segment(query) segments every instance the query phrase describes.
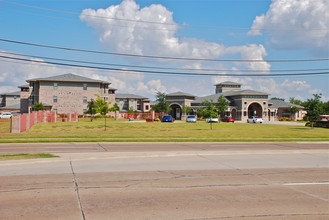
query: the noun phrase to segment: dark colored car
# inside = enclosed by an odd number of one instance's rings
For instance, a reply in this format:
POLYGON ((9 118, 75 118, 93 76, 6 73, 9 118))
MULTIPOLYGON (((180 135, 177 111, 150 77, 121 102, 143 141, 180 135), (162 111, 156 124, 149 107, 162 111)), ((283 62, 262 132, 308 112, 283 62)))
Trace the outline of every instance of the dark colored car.
POLYGON ((235 121, 235 119, 231 117, 224 117, 224 119, 223 117, 221 121, 224 122, 230 122, 234 123, 235 121))
POLYGON ((170 115, 164 115, 162 119, 162 122, 173 122, 173 117, 170 115))

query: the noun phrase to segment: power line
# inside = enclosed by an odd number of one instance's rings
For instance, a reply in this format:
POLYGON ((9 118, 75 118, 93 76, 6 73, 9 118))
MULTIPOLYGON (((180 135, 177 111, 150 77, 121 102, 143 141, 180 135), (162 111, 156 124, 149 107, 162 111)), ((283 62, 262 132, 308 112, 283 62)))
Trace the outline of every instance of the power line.
POLYGON ((102 54, 121 56, 135 57, 142 58, 160 59, 175 60, 196 61, 218 62, 308 62, 321 61, 325 61, 329 60, 329 58, 307 59, 298 59, 278 60, 252 60, 240 59, 242 60, 234 59, 218 59, 198 58, 176 57, 157 56, 147 55, 130 54, 126 53, 120 53, 101 51, 72 48, 55 46, 40 44, 31 43, 19 41, 16 41, 0 38, 0 41, 11 43, 27 45, 32 46, 43 47, 55 49, 84 52, 102 54))
POLYGON ((140 20, 128 19, 119 18, 104 16, 100 16, 94 15, 84 14, 73 12, 60 10, 56 10, 52 9, 39 7, 23 4, 11 2, 4 1, 0 0, 1 3, 9 4, 18 6, 23 7, 36 9, 41 10, 67 14, 74 15, 81 15, 89 17, 93 17, 97 18, 114 20, 123 21, 154 24, 163 25, 175 26, 188 27, 202 28, 217 29, 222 29, 243 30, 262 30, 267 31, 271 30, 280 31, 321 31, 325 30, 325 31, 329 30, 328 28, 318 28, 298 29, 299 28, 291 29, 292 28, 286 29, 278 29, 280 28, 272 29, 253 28, 233 27, 212 26, 202 25, 178 24, 174 23, 168 23, 149 21, 140 20))
POLYGON ((141 70, 125 69, 112 68, 104 67, 92 66, 80 65, 61 63, 55 62, 51 62, 36 60, 25 59, 21 58, 2 56, 0 54, 0 58, 23 61, 28 62, 35 62, 37 63, 48 64, 66 66, 84 68, 93 69, 104 70, 115 71, 135 73, 138 72, 143 73, 156 74, 173 75, 177 75, 198 76, 226 76, 255 77, 265 77, 286 76, 296 76, 315 75, 324 75, 329 74, 329 71, 327 72, 302 73, 280 74, 222 74, 200 73, 192 73, 176 72, 154 71, 141 70))
MULTIPOLYGON (((132 26, 113 24, 108 24, 113 28, 130 28, 146 30, 155 30, 173 32, 178 32, 191 33, 210 33, 210 34, 214 33, 222 35, 232 35, 232 33, 230 32, 224 33, 226 32, 218 32, 214 30, 206 31, 192 31, 181 28, 177 30, 177 29, 154 28, 148 27, 136 26, 132 26)), ((0 8, 0 10, 11 12, 19 13, 27 15, 31 15, 36 16, 48 18, 59 20, 76 22, 81 21, 78 19, 70 19, 59 17, 45 15, 33 13, 24 12, 15 10, 11 10, 2 8, 0 8)), ((236 33, 233 35, 245 35, 245 33, 236 33)), ((291 35, 294 33, 285 33, 285 35, 291 35)), ((92 23, 99 24, 103 24, 99 22, 94 22, 92 23)), ((139 39, 139 41, 143 41, 145 39, 139 39)), ((264 35, 270 34, 265 32, 264 35)), ((314 34, 322 34, 320 33, 311 33, 314 34)), ((328 31, 329 29, 327 30, 324 31, 328 31)), ((146 40, 149 41, 151 40, 146 40)))
POLYGON ((127 67, 132 68, 153 69, 157 69, 178 70, 198 71, 217 72, 268 72, 298 72, 319 71, 325 71, 329 70, 329 69, 287 69, 265 70, 243 70, 221 69, 204 69, 182 68, 163 67, 155 66, 144 66, 138 65, 116 64, 108 63, 96 62, 86 61, 67 59, 49 57, 43 56, 39 56, 28 54, 24 54, 9 52, 0 51, 0 53, 5 54, 34 58, 38 58, 43 59, 61 61, 78 63, 91 64, 110 66, 127 67))

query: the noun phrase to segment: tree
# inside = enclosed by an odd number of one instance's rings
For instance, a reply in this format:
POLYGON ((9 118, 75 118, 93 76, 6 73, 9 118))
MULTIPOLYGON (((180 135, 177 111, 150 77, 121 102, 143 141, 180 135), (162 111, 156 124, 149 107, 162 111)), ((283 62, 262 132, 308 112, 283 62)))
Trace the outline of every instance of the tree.
POLYGON ((295 115, 295 114, 299 111, 297 107, 295 106, 291 106, 288 108, 288 112, 290 112, 292 118, 294 118, 295 121, 295 115), (294 117, 292 117, 293 115, 294 117))
POLYGON ((216 108, 218 112, 218 113, 220 116, 221 117, 225 114, 226 110, 230 103, 222 94, 218 99, 217 101, 216 108))
POLYGON ((316 94, 313 94, 314 98, 310 99, 306 99, 308 100, 305 102, 304 101, 304 106, 307 112, 307 114, 306 115, 311 124, 311 128, 313 129, 313 125, 315 121, 319 120, 320 113, 321 107, 321 103, 320 98, 321 100, 321 93, 320 95, 316 94))
POLYGON ((321 111, 320 114, 327 115, 329 115, 329 101, 327 102, 322 103, 321 107, 321 111))
POLYGON ((202 106, 204 106, 203 111, 203 116, 207 118, 213 118, 217 117, 218 113, 216 109, 215 104, 212 99, 208 100, 210 101, 206 100, 201 103, 202 106))
POLYGON ((296 105, 300 105, 300 106, 304 103, 300 100, 296 99, 292 97, 290 97, 289 100, 289 102, 296 105))
POLYGON ((129 114, 138 113, 138 111, 133 109, 133 107, 130 107, 128 111, 127 111, 129 114))
POLYGON ((160 113, 169 113, 171 110, 170 106, 169 108, 169 104, 166 100, 166 94, 164 93, 162 93, 158 91, 156 94, 156 100, 157 104, 155 104, 152 108, 155 112, 160 113))
POLYGON ((105 119, 105 125, 104 129, 106 132, 106 114, 108 113, 109 109, 109 107, 108 107, 111 102, 107 102, 99 96, 97 94, 96 104, 97 108, 96 108, 98 113, 100 113, 105 119))
POLYGON ((93 99, 92 99, 88 102, 87 107, 87 112, 85 112, 91 115, 91 123, 93 120, 93 114, 94 116, 97 112, 97 104, 95 100, 93 99))
POLYGON ((116 102, 109 110, 110 111, 119 111, 120 109, 118 105, 117 104, 116 102))
POLYGON ((285 99, 284 98, 272 97, 271 100, 278 100, 285 101, 285 99))
POLYGON ((190 107, 186 105, 184 106, 182 106, 182 110, 185 115, 191 113, 189 112, 193 112, 192 111, 191 107, 190 107))
POLYGON ((36 111, 43 110, 44 110, 44 106, 42 102, 38 103, 40 102, 35 102, 35 103, 32 108, 34 108, 32 109, 36 111))
MULTIPOLYGON (((202 111, 204 117, 209 118, 213 118, 217 117, 218 113, 216 108, 215 105, 215 104, 211 98, 210 101, 206 100, 201 103, 202 107, 203 105, 204 107, 202 111)), ((208 123, 210 124, 210 128, 212 131, 212 123, 208 123)))

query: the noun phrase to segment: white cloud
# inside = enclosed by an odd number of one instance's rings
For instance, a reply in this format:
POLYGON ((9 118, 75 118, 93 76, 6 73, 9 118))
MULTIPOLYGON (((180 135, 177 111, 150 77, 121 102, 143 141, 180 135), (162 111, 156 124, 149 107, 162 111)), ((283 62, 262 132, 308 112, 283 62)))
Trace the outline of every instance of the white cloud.
POLYGON ((328 55, 329 47, 328 38, 329 40, 329 4, 328 0, 272 0, 272 3, 267 13, 256 17, 252 26, 252 30, 247 33, 250 35, 261 35, 262 31, 258 29, 263 29, 272 36, 269 41, 270 45, 278 49, 286 49, 303 50, 305 49, 314 54, 323 55, 328 55), (317 30, 307 30, 309 29, 319 29, 317 30))
POLYGON ((173 20, 173 13, 160 4, 153 4, 148 7, 141 8, 132 0, 124 0, 121 4, 111 6, 105 9, 84 9, 79 18, 95 29, 101 43, 106 46, 116 51, 138 54, 160 54, 164 56, 197 57, 212 57, 221 55, 224 50, 224 46, 219 44, 206 42, 198 39, 187 39, 179 40, 175 35, 178 27, 173 20), (117 19, 148 21, 162 23, 172 25, 164 25, 151 23, 127 21, 117 19), (94 16, 110 17, 115 19, 102 19, 94 16))
MULTIPOLYGON (((227 53, 240 53, 243 60, 258 60, 262 61, 265 56, 267 56, 267 54, 266 50, 263 45, 250 44, 248 45, 240 46, 228 47, 226 50, 227 53)), ((269 63, 265 62, 244 62, 246 63, 242 63, 251 70, 259 70, 270 71, 271 66, 269 63)), ((238 65, 243 65, 240 63, 238 63, 238 65)))
MULTIPOLYGON (((163 6, 159 4, 155 4, 142 8, 133 0, 124 0, 120 5, 113 5, 105 9, 86 9, 81 12, 80 19, 96 30, 101 44, 118 52, 145 55, 152 55, 178 57, 203 58, 214 58, 222 56, 226 54, 240 54, 241 58, 258 59, 262 60, 267 54, 265 48, 261 45, 251 45, 232 47, 225 47, 224 45, 193 38, 176 38, 177 26, 173 19, 173 13, 163 6), (151 23, 127 21, 121 19, 129 20, 148 21, 164 23, 173 25, 164 25, 151 23), (115 19, 107 19, 98 17, 104 17, 117 18, 115 19)), ((252 69, 261 68, 269 69, 270 65, 266 63, 248 64, 248 67, 252 69)))
MULTIPOLYGON (((173 13, 163 6, 159 4, 155 4, 142 8, 133 0, 124 0, 120 4, 110 6, 104 9, 86 9, 81 12, 80 19, 93 27, 99 38, 101 45, 111 49, 116 52, 134 54, 179 57, 204 58, 211 58, 213 59, 227 55, 253 60, 263 60, 267 53, 263 45, 249 44, 249 45, 226 47, 224 45, 193 38, 180 38, 176 37, 178 27, 173 19, 173 13), (174 25, 162 25, 151 23, 127 21, 126 20, 148 21, 165 23, 174 25), (104 17, 117 18, 115 19, 104 19, 104 17)), ((136 92, 152 94, 153 96, 155 90, 171 93, 178 90, 200 95, 213 90, 208 88, 203 88, 208 80, 201 81, 191 78, 190 83, 180 82, 176 80, 169 83, 165 81, 155 80, 147 81, 142 77, 131 82, 132 74, 120 74, 120 76, 110 77, 114 87, 118 88, 120 92, 136 92), (194 91, 198 88, 197 92, 194 91)), ((191 62, 179 62, 159 60, 152 60, 152 62, 161 62, 162 66, 166 62, 170 65, 180 66, 186 68, 202 69, 204 63, 195 61, 191 62)), ((257 63, 236 63, 236 70, 241 66, 246 67, 251 70, 270 70, 271 65, 266 62, 259 62, 257 63)), ((215 66, 219 68, 226 68, 223 64, 213 64, 208 64, 209 69, 215 66)), ((134 62, 144 62, 144 59, 134 62)))

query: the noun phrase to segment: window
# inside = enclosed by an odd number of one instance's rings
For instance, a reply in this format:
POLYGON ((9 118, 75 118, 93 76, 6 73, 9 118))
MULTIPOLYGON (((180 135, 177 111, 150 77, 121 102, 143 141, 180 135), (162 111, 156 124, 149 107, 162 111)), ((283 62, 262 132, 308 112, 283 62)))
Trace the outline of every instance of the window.
POLYGON ((248 115, 247 114, 245 110, 244 112, 244 116, 248 115))
POLYGON ((145 108, 146 111, 150 110, 149 109, 149 105, 146 105, 145 108))
POLYGON ((87 103, 87 97, 84 96, 83 99, 83 103, 87 103))
POLYGON ((291 113, 287 111, 283 111, 282 113, 282 117, 289 117, 287 118, 291 117, 291 113))
POLYGON ((54 83, 53 88, 56 89, 58 88, 58 83, 54 83))
POLYGON ((129 104, 127 99, 122 100, 124 101, 123 105, 122 110, 128 110, 129 108, 129 104))
POLYGON ((17 96, 14 96, 15 101, 17 98, 17 96))
POLYGON ((86 114, 87 113, 87 109, 83 109, 83 114, 86 114))
POLYGON ((83 90, 87 90, 87 84, 83 84, 83 90))
POLYGON ((137 110, 142 110, 141 107, 141 100, 136 100, 137 102, 137 110))
POLYGON ((57 103, 57 96, 53 96, 53 102, 56 103, 57 103))

